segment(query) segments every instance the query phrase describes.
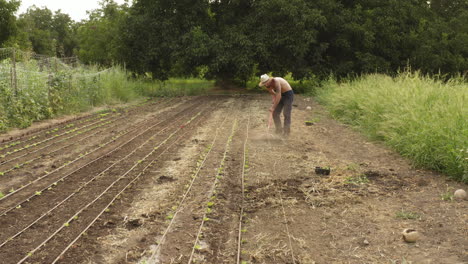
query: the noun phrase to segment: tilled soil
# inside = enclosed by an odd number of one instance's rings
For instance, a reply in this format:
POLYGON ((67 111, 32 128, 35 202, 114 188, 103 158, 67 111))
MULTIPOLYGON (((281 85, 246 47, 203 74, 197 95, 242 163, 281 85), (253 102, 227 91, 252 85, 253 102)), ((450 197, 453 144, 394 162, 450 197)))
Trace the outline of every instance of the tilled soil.
POLYGON ((292 134, 287 138, 273 134, 267 128, 268 95, 232 95, 160 99, 121 109, 93 114, 30 133, 24 132, 20 138, 12 138, 0 144, 0 229, 0 263, 309 263, 468 263, 468 226, 467 201, 454 201, 451 195, 455 189, 468 187, 433 172, 413 168, 409 162, 379 143, 371 142, 352 129, 331 119, 324 109, 308 98, 296 96, 293 111, 292 134), (421 236, 416 243, 405 243, 401 234, 405 228, 415 229, 421 236), (316 166, 331 167, 330 175, 315 174, 316 166), (303 123, 311 120, 315 123, 309 127, 303 123))

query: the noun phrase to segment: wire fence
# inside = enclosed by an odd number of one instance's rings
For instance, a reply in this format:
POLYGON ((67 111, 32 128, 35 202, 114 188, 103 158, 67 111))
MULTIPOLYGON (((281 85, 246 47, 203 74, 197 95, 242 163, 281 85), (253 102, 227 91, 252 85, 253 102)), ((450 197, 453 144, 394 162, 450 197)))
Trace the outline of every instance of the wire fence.
POLYGON ((99 71, 98 67, 88 66, 81 64, 77 57, 59 58, 42 55, 10 48, 0 48, 0 132, 9 127, 27 127, 34 121, 49 118, 55 115, 59 114, 83 111, 90 107, 108 102, 114 95, 109 83, 111 78, 118 80, 126 79, 125 71, 117 67, 114 67, 99 71), (118 79, 115 74, 119 74, 118 79))

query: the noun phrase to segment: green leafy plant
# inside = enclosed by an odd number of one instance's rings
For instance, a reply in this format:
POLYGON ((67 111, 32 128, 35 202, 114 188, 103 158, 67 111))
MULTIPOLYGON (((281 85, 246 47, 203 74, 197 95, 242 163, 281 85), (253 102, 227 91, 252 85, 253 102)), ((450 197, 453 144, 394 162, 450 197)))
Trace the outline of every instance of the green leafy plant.
POLYGON ((346 177, 345 182, 343 183, 350 185, 348 184, 361 185, 369 183, 369 179, 364 175, 359 175, 361 176, 352 176, 346 177))
POLYGON ((407 211, 402 210, 396 213, 396 217, 401 219, 408 220, 412 220, 421 218, 421 217, 418 213, 407 211))

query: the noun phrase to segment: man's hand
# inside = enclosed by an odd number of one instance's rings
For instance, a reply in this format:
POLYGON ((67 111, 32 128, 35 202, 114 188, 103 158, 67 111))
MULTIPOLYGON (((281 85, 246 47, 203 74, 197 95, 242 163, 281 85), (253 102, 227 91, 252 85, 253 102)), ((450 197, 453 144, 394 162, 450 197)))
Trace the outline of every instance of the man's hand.
POLYGON ((274 112, 275 108, 272 106, 269 110, 270 112, 274 112))

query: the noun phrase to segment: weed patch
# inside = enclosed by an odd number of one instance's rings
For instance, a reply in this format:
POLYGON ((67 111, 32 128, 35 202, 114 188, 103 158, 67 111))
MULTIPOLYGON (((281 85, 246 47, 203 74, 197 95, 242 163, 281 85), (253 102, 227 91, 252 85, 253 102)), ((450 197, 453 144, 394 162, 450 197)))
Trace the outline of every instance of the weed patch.
POLYGON ((384 141, 404 156, 410 158, 416 166, 439 171, 461 181, 468 182, 468 147, 466 139, 468 135, 467 109, 468 85, 465 79, 461 77, 452 79, 446 82, 417 74, 404 72, 394 78, 388 76, 375 74, 363 76, 359 79, 343 83, 330 80, 318 93, 318 101, 326 105, 334 117, 344 122, 355 126, 373 139, 384 141))

